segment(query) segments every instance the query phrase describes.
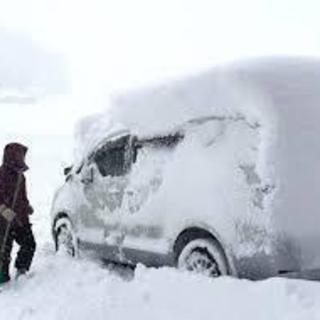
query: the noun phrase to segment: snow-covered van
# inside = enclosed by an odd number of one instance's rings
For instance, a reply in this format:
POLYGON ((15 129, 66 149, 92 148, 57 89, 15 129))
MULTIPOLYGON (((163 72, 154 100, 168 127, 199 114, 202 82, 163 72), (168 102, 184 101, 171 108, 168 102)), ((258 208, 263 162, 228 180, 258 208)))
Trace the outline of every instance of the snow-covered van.
POLYGON ((257 279, 288 272, 320 267, 320 62, 315 59, 282 57, 282 58, 259 59, 218 67, 203 74, 117 97, 107 115, 101 115, 85 120, 79 130, 81 155, 66 175, 66 182, 56 193, 52 208, 52 230, 57 249, 64 247, 73 255, 82 249, 89 249, 102 258, 118 262, 132 264, 143 263, 149 266, 173 266, 214 276, 231 275, 257 279))

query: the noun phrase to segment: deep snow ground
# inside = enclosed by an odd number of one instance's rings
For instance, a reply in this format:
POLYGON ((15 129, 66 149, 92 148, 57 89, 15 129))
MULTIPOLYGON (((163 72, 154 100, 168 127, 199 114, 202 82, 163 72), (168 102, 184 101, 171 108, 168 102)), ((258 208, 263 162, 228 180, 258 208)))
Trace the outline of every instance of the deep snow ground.
POLYGON ((28 175, 30 198, 35 208, 35 213, 32 219, 38 244, 38 250, 35 258, 31 277, 13 284, 0 293, 0 320, 65 320, 110 319, 114 320, 137 319, 171 320, 208 319, 239 320, 282 319, 307 320, 320 319, 320 283, 281 279, 271 279, 259 282, 224 278, 214 280, 184 273, 169 268, 150 269, 140 266, 134 271, 103 266, 99 262, 86 259, 74 260, 67 257, 55 255, 50 235, 49 211, 54 189, 63 182, 62 168, 63 161, 66 165, 71 157, 72 139, 67 135, 57 135, 21 134, 19 135, 3 135, 0 140, 1 144, 16 138, 24 140, 30 147, 28 159, 31 169, 28 175))
POLYGON ((102 267, 98 263, 84 260, 77 261, 64 256, 55 256, 49 248, 42 248, 38 253, 34 267, 34 275, 29 279, 14 284, 1 293, 0 306, 0 319, 7 319, 38 320, 75 319, 79 320, 96 319, 149 319, 172 319, 176 320, 197 319, 226 319, 231 320, 248 319, 296 319, 307 320, 320 319, 320 285, 316 283, 291 280, 273 279, 255 283, 250 281, 225 278, 213 280, 198 276, 182 273, 172 269, 163 268, 158 270, 147 269, 139 265, 132 278, 129 273, 121 276, 115 271, 111 271, 102 267))

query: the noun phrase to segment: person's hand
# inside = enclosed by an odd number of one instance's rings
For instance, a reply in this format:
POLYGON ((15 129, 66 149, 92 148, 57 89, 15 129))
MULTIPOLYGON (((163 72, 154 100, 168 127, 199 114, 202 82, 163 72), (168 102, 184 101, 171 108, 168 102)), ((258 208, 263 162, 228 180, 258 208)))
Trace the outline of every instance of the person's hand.
POLYGON ((10 208, 5 206, 6 205, 1 205, 0 208, 0 213, 3 218, 8 222, 12 222, 15 218, 16 217, 16 213, 11 209, 10 208))

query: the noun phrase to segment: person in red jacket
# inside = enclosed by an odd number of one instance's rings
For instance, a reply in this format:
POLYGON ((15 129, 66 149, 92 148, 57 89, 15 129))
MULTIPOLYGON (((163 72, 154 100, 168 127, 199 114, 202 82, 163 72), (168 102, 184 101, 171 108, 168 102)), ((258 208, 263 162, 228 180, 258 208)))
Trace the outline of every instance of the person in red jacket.
POLYGON ((17 270, 17 276, 24 274, 29 270, 36 248, 36 244, 29 219, 29 215, 33 213, 33 209, 30 204, 27 196, 24 172, 29 169, 25 162, 25 158, 28 148, 18 143, 10 143, 5 147, 3 157, 3 162, 0 168, 0 205, 10 208, 14 214, 14 218, 10 227, 8 235, 3 245, 2 260, 2 281, 6 282, 10 280, 9 268, 11 259, 12 246, 14 241, 19 245, 19 248, 15 262, 15 266, 17 270))

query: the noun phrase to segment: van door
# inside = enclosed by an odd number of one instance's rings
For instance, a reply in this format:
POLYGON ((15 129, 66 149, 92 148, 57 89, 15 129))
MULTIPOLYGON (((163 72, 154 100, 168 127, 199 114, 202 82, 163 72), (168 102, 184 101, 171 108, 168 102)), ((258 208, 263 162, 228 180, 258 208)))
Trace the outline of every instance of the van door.
POLYGON ((121 214, 120 210, 128 178, 128 174, 131 162, 130 150, 130 145, 131 137, 128 135, 117 138, 108 141, 91 154, 83 171, 82 179, 84 196, 87 202, 88 210, 82 212, 81 221, 82 219, 82 238, 87 240, 88 243, 94 244, 95 250, 100 246, 102 251, 102 256, 114 260, 122 260, 119 248, 123 240, 123 234, 120 227, 121 214))
POLYGON ((163 252, 161 243, 166 240, 163 236, 163 221, 164 217, 161 210, 151 212, 148 209, 148 204, 161 188, 163 181, 163 171, 173 155, 173 151, 177 145, 184 137, 179 134, 173 134, 162 137, 155 137, 148 139, 138 139, 132 144, 133 154, 133 162, 124 196, 122 207, 122 214, 121 227, 124 237, 122 244, 122 250, 124 255, 127 260, 133 263, 141 262, 147 265, 154 265, 156 260, 160 266, 164 263, 161 259, 161 252, 159 256, 159 247, 163 252))

